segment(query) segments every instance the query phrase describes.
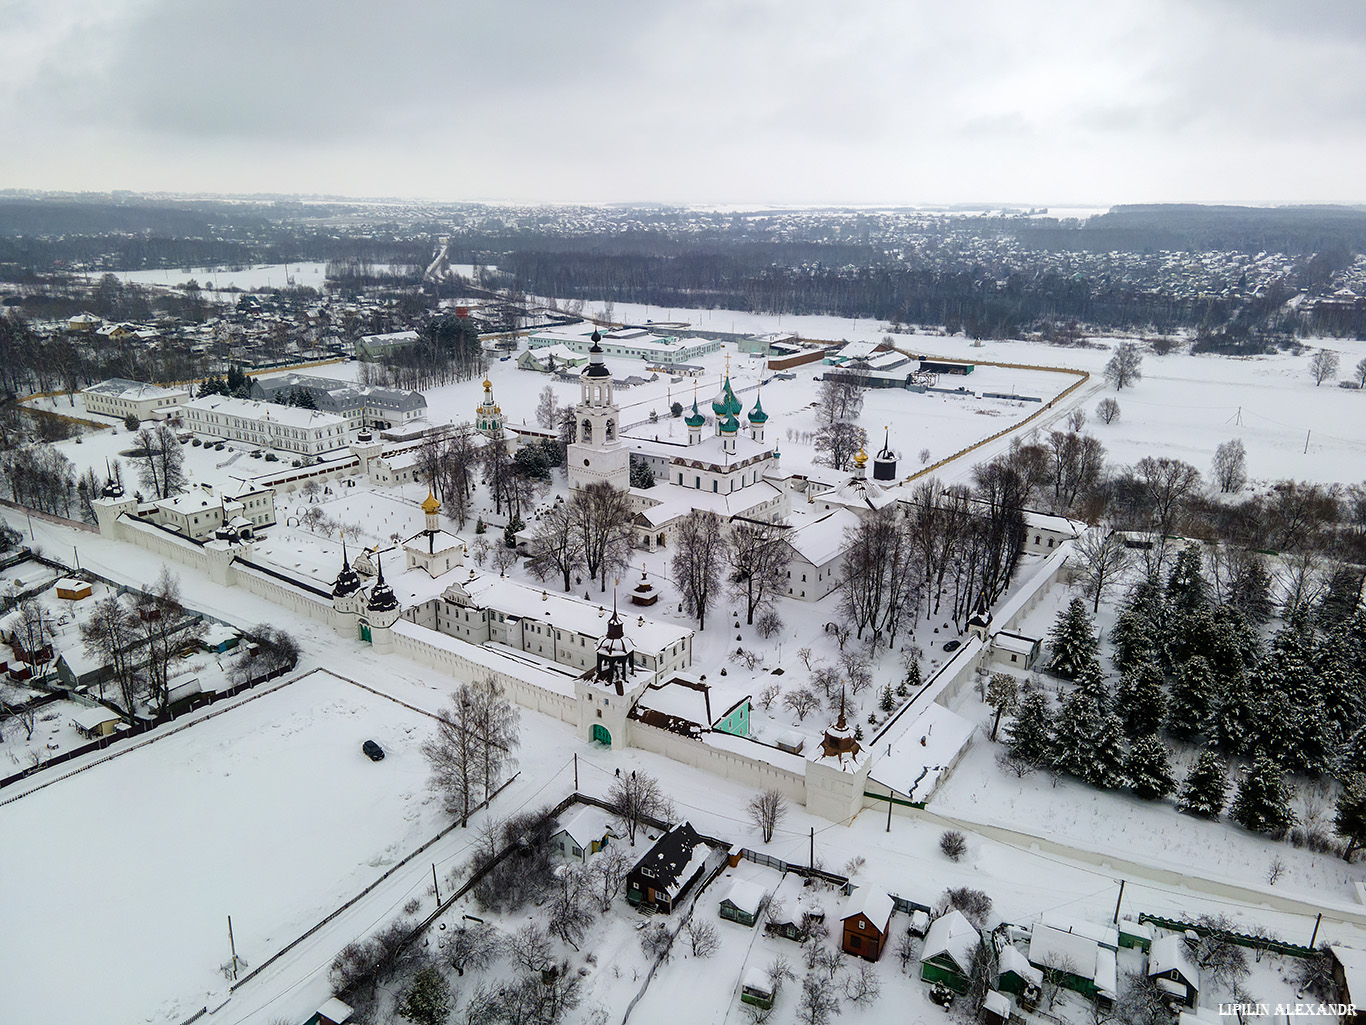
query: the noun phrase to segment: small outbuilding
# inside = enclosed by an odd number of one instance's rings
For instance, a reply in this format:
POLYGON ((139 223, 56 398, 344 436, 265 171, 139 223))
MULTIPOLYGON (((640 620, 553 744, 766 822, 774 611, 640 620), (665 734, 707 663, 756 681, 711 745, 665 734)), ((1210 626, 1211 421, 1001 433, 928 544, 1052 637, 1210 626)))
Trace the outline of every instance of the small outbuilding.
POLYGON ((1154 936, 1154 928, 1150 925, 1126 919, 1118 922, 1118 943, 1120 947, 1131 949, 1139 949, 1145 952, 1150 950, 1154 936))
POLYGON ((878 960, 887 941, 890 918, 894 909, 892 898, 884 891, 868 885, 857 887, 846 904, 842 921, 842 948, 845 952, 873 961, 878 960))
POLYGON ((352 1019, 354 1013, 352 1008, 334 996, 318 1009, 305 1025, 347 1025, 352 1019))
POLYGON ((78 601, 91 596, 92 590, 90 583, 74 578, 67 577, 58 580, 55 585, 57 598, 67 600, 78 601))
POLYGON ((959 994, 967 992, 974 956, 981 939, 979 932, 961 912, 955 909, 935 919, 926 935, 921 955, 921 979, 929 983, 941 982, 959 994))
POLYGON ((1173 933, 1153 941, 1150 949, 1147 975, 1155 981, 1163 992, 1184 1006, 1192 1008, 1196 1006, 1200 982, 1198 970, 1183 934, 1173 933))
POLYGON ((995 990, 990 990, 984 995, 982 1006, 982 1019, 985 1025, 1006 1025, 1010 1018, 1011 1012, 1011 1001, 1006 995, 995 990))
POLYGON ((72 724, 80 734, 90 739, 108 736, 114 733, 122 719, 119 714, 103 706, 96 706, 80 710, 72 716, 72 724))
POLYGON ((1001 947, 998 957, 998 974, 996 988, 1002 992, 1012 994, 1020 998, 1021 1005, 1027 1007, 1036 1006, 1042 994, 1043 976, 1041 971, 1032 965, 1021 951, 1013 945, 1007 944, 1001 947))
POLYGON ((760 884, 744 880, 735 880, 719 903, 719 913, 721 918, 750 927, 755 925, 762 910, 764 901, 767 895, 766 891, 760 884))
POLYGON ((764 972, 756 968, 751 967, 746 970, 742 978, 741 987, 741 1001, 758 1007, 765 1010, 772 1009, 775 997, 773 986, 764 972))
POLYGON ((1348 1005, 1349 1010, 1342 1020, 1344 1025, 1354 1025, 1356 1014, 1354 1006, 1358 1004, 1366 1005, 1366 951, 1334 944, 1330 949, 1333 961, 1332 971, 1336 992, 1335 1001, 1348 1005))

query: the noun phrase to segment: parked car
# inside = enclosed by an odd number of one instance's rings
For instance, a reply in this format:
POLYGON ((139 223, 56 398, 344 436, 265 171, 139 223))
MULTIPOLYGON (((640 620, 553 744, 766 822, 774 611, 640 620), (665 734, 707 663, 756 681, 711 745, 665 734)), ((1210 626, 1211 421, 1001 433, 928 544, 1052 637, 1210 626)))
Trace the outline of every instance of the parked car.
POLYGON ((373 740, 366 740, 362 746, 363 753, 373 761, 377 762, 384 759, 385 753, 381 747, 373 740))

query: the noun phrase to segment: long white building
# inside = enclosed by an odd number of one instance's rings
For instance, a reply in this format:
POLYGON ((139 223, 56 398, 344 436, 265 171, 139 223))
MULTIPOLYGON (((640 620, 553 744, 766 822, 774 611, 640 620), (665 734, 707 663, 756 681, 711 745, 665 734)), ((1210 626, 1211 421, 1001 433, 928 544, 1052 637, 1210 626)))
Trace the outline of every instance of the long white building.
POLYGON ((189 392, 183 388, 165 388, 158 385, 116 378, 94 384, 82 390, 86 412, 94 414, 99 414, 124 418, 131 414, 136 416, 140 421, 152 419, 156 411, 180 405, 189 398, 189 392))
POLYGON ((352 438, 347 419, 335 414, 218 395, 209 395, 190 399, 183 406, 186 427, 199 434, 307 456, 323 456, 345 449, 352 438))

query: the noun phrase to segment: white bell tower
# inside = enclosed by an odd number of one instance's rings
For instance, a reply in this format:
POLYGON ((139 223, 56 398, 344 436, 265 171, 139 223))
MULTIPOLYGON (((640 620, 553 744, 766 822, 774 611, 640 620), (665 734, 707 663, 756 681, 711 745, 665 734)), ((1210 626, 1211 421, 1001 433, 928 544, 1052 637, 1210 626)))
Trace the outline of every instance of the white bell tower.
POLYGON ((627 490, 629 486, 629 453, 623 446, 619 437, 620 411, 612 397, 612 376, 604 361, 600 334, 596 329, 591 336, 590 363, 581 373, 581 401, 576 407, 575 441, 567 447, 567 470, 571 489, 582 489, 591 484, 605 481, 619 490, 627 490))

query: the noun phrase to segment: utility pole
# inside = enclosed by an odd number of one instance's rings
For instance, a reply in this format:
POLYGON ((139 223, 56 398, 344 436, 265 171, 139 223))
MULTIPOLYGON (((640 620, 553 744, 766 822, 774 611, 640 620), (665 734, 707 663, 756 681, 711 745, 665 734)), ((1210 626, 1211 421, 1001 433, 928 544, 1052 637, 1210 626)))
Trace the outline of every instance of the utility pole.
POLYGON ((230 915, 228 915, 227 920, 230 943, 231 955, 231 972, 232 980, 236 982, 237 976, 237 956, 235 952, 235 943, 230 915))
POLYGON ((886 828, 886 832, 890 834, 890 830, 892 815, 892 810, 893 802, 889 787, 888 804, 888 814, 886 828))
POLYGON ((1310 438, 1311 430, 1307 430, 1306 435, 1306 440, 1304 448, 1304 454, 1307 454, 1307 450, 1310 438))
POLYGON ((573 757, 574 767, 574 789, 577 794, 579 787, 577 753, 575 752, 573 757))
POLYGON ((435 864, 432 862, 432 870, 435 896, 438 907, 440 904, 441 900, 439 892, 439 886, 435 864))
POLYGON ((1118 924, 1120 908, 1125 886, 1125 879, 1120 879, 1120 886, 1113 920, 1116 925, 1118 924))
POLYGON ((1310 947, 1313 948, 1316 940, 1317 935, 1322 918, 1322 911, 1317 916, 1315 925, 1312 936, 1311 935, 1310 947))
POLYGON ((810 869, 814 871, 814 827, 811 827, 810 838, 810 858, 809 865, 810 869))

